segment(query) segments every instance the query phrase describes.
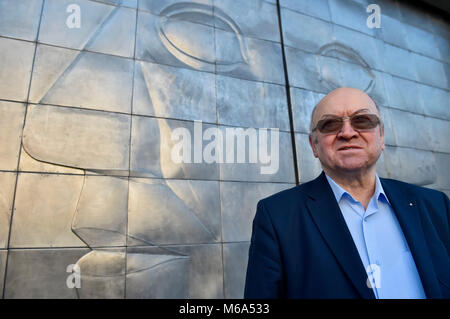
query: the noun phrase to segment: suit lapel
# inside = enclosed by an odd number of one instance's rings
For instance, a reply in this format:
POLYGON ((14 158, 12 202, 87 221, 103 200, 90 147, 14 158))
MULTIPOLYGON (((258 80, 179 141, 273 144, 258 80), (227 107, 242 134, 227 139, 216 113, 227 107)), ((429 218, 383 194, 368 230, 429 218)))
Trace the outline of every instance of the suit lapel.
POLYGON ((395 186, 388 180, 384 179, 380 179, 384 190, 395 213, 410 249, 421 279, 427 298, 442 298, 440 288, 432 262, 431 256, 427 246, 420 219, 417 202, 412 195, 395 186))
POLYGON ((309 192, 310 198, 307 202, 308 209, 311 216, 329 247, 354 286, 363 298, 370 299, 375 298, 373 290, 366 285, 367 275, 357 250, 342 214, 323 171, 320 176, 309 184, 311 188, 309 192))

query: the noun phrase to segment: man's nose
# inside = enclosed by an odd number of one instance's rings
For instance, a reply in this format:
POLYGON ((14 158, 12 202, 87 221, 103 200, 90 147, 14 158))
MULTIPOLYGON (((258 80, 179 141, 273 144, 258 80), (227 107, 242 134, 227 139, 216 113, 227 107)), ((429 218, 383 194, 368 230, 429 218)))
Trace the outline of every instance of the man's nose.
POLYGON ((351 125, 349 120, 345 120, 341 129, 338 133, 337 137, 340 138, 346 139, 350 139, 357 136, 358 132, 356 130, 355 131, 351 125))

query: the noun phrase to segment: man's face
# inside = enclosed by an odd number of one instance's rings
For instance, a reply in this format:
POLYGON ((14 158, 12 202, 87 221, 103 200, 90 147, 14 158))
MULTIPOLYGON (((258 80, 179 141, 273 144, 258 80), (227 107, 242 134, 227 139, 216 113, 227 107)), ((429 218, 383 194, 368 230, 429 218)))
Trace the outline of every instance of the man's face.
MULTIPOLYGON (((315 157, 318 157, 325 172, 329 171, 337 173, 347 173, 373 169, 375 168, 375 164, 385 146, 384 143, 384 128, 379 124, 374 128, 366 130, 355 130, 351 125, 349 120, 345 120, 341 129, 335 133, 323 133, 316 129, 310 137, 310 143, 315 157)), ((355 114, 376 114, 379 118, 379 114, 373 101, 363 92, 355 89, 345 88, 341 88, 332 92, 323 99, 318 106, 313 118, 313 128, 317 125, 318 121, 333 116, 351 116, 355 114)))

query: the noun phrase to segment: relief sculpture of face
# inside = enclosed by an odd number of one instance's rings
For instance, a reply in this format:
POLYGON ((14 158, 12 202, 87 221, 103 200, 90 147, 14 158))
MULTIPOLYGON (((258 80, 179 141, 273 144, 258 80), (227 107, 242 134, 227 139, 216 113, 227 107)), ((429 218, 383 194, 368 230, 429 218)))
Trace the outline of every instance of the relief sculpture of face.
MULTIPOLYGON (((44 77, 34 80, 31 96, 36 105, 30 106, 23 136, 23 149, 29 161, 35 160, 62 167, 52 169, 84 173, 71 227, 75 235, 92 250, 76 262, 81 267, 83 287, 76 292, 80 298, 98 297, 98 287, 112 287, 112 293, 105 290, 105 297, 121 296, 125 275, 140 292, 127 291, 127 296, 165 297, 165 289, 155 289, 153 285, 163 280, 167 286, 179 286, 173 297, 183 298, 188 296, 188 274, 191 261, 189 249, 164 246, 172 244, 213 243, 220 241, 220 218, 211 218, 208 210, 220 211, 218 202, 211 202, 209 193, 217 191, 217 183, 177 180, 172 178, 190 179, 199 171, 208 179, 218 180, 218 167, 213 164, 201 164, 200 168, 191 164, 174 164, 170 157, 172 130, 185 122, 164 119, 170 117, 199 119, 200 114, 195 109, 199 103, 211 108, 211 122, 215 122, 215 94, 213 85, 199 85, 188 71, 175 72, 173 67, 146 62, 155 56, 187 68, 210 72, 218 71, 227 72, 239 67, 245 68, 249 59, 245 41, 236 23, 224 12, 207 5, 192 3, 178 3, 164 8, 158 17, 143 13, 140 29, 142 36, 152 36, 152 47, 138 47, 145 60, 120 60, 114 56, 101 57, 94 53, 85 51, 66 51, 49 47, 37 48, 44 77), (225 56, 217 55, 208 37, 214 36, 214 24, 223 29, 222 44, 230 48, 225 56), (152 117, 136 117, 131 115, 130 96, 135 96, 133 113, 152 117), (133 82, 134 73, 134 91, 123 89, 123 82, 133 82), (60 64, 51 64, 51 55, 59 55, 60 64), (194 96, 191 105, 180 105, 188 96, 194 96), (82 108, 64 108, 52 105, 71 105, 74 103, 82 108), (105 112, 94 110, 101 106, 105 112), (88 83, 82 83, 83 74, 88 83)), ((115 7, 108 12, 103 12, 103 23, 79 41, 79 50, 101 50, 105 40, 111 38, 114 21, 128 12, 123 8, 115 7)), ((199 73, 203 81, 215 80, 209 73, 199 73)))

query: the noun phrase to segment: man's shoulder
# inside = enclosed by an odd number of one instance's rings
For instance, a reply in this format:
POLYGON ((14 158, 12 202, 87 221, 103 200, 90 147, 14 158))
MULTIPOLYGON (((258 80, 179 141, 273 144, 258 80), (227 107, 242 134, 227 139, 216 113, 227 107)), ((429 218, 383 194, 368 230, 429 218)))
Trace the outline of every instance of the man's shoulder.
MULTIPOLYGON (((318 178, 314 180, 310 181, 293 187, 276 193, 264 198, 259 201, 262 204, 270 206, 282 204, 284 205, 289 204, 295 204, 305 200, 309 195, 315 183, 317 187, 318 178)), ((433 189, 393 179, 385 178, 380 178, 382 185, 387 186, 392 189, 401 190, 415 196, 417 198, 423 198, 428 200, 438 198, 440 199, 448 197, 443 192, 433 189)))
POLYGON ((380 178, 383 185, 388 185, 393 188, 402 190, 407 192, 413 195, 417 198, 422 198, 427 199, 447 197, 444 193, 438 190, 433 189, 405 182, 399 180, 384 178, 380 178))

